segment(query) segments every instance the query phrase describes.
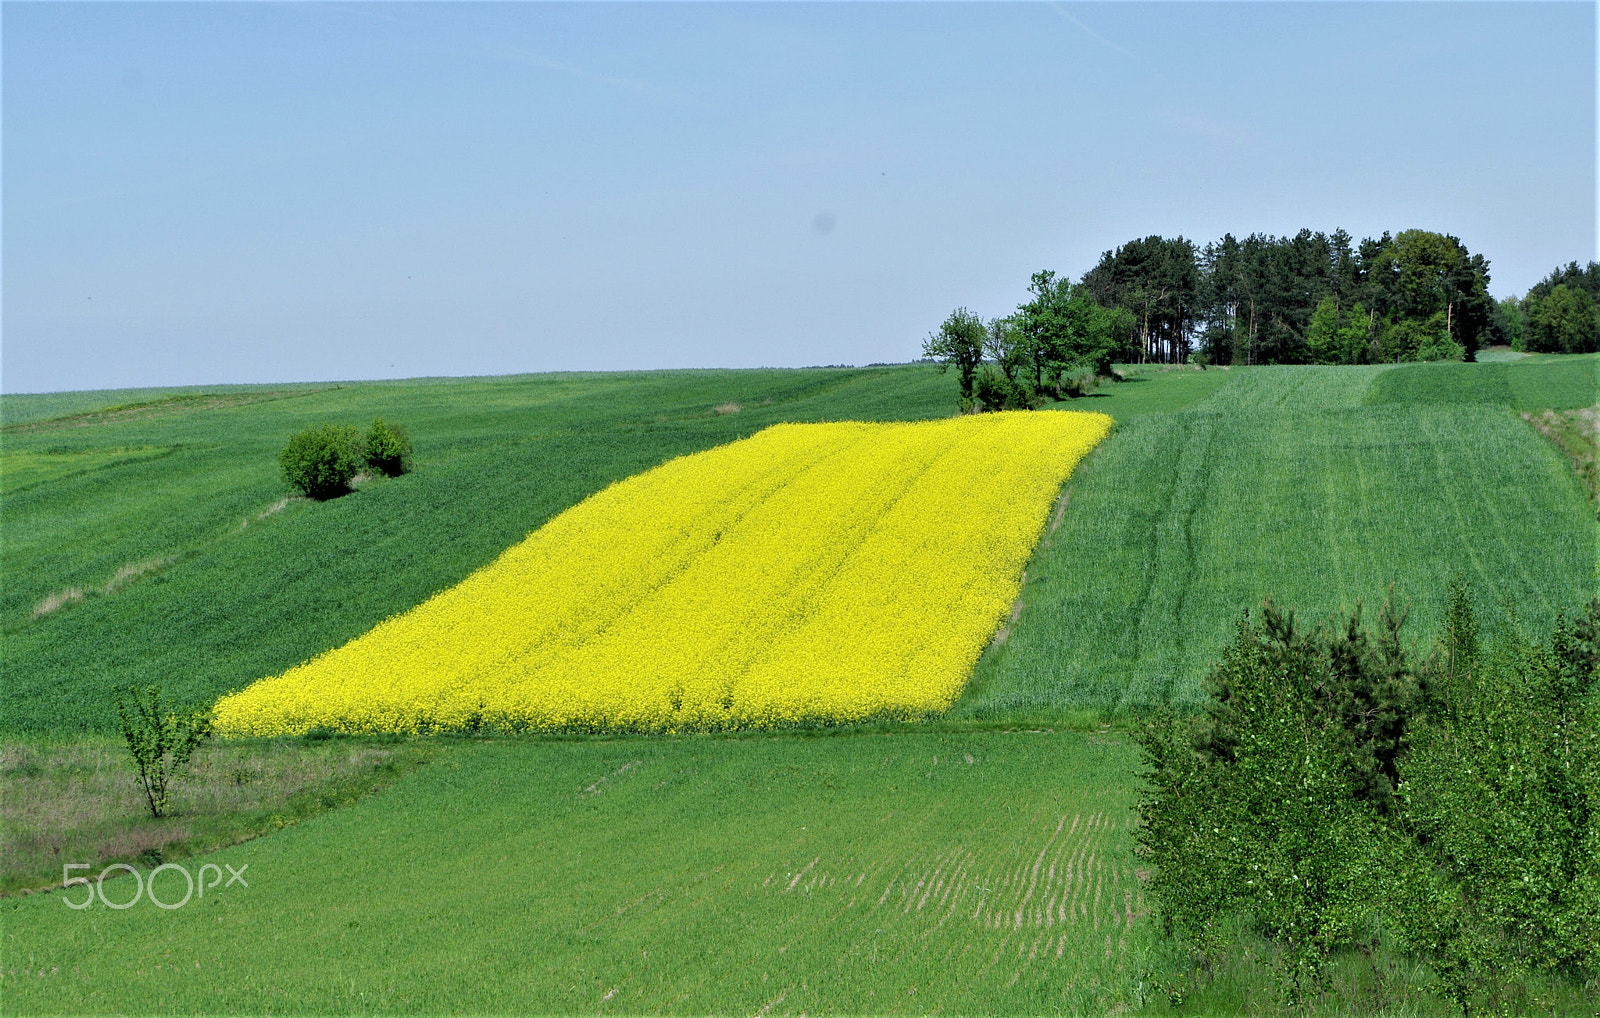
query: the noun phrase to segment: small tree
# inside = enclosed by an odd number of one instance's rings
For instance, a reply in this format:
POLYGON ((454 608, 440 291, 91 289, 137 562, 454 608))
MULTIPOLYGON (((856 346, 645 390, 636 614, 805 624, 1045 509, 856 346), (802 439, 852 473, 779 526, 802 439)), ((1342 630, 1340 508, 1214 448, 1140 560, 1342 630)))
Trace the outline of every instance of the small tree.
POLYGON ((1025 382, 1015 381, 993 366, 985 364, 977 373, 974 385, 974 406, 984 411, 996 411, 1012 409, 1028 409, 1033 407, 1032 395, 1025 382))
POLYGON ((931 334, 924 342, 923 355, 939 360, 941 372, 953 366, 959 371, 961 400, 964 409, 972 406, 974 377, 977 369, 982 360, 988 333, 983 320, 962 306, 952 312, 937 332, 931 334))
POLYGON ((1066 391, 1075 396, 1084 388, 1081 379, 1110 375, 1113 360, 1122 347, 1121 336, 1132 331, 1134 321, 1130 312, 1099 306, 1086 286, 1075 286, 1066 279, 1058 279, 1053 271, 1045 270, 1033 274, 1030 284, 1031 300, 1019 306, 1014 318, 1022 338, 1020 345, 1023 358, 1032 370, 1034 391, 1066 391), (1080 381, 1064 382, 1064 378, 1074 378, 1080 381))
POLYGON ((365 441, 365 458, 369 466, 389 477, 399 476, 409 470, 412 445, 406 433, 398 426, 387 423, 380 418, 376 418, 368 432, 365 441))
POLYGON ((137 768, 140 782, 153 818, 166 816, 170 806, 169 785, 187 766, 195 750, 212 732, 212 721, 209 712, 197 710, 181 714, 171 711, 164 702, 159 684, 141 688, 131 686, 118 690, 117 706, 121 729, 137 768))
POLYGON ((308 497, 319 500, 333 498, 348 492, 350 483, 364 462, 364 444, 358 429, 347 425, 324 424, 293 435, 279 456, 286 481, 308 497))

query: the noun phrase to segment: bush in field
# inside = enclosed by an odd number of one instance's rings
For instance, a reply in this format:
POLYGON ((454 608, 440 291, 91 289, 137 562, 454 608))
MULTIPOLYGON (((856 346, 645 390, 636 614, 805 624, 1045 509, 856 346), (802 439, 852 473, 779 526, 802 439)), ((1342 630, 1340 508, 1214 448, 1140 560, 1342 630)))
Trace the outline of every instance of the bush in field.
POLYGON ((398 476, 410 470, 410 457, 412 453, 412 444, 403 429, 377 417, 365 437, 365 460, 370 467, 388 477, 398 476))
POLYGON ((1492 649, 1482 649, 1468 595, 1459 582, 1451 594, 1445 629, 1429 657, 1414 669, 1399 638, 1405 615, 1386 604, 1375 634, 1364 628, 1358 611, 1327 630, 1300 631, 1292 615, 1266 603, 1258 626, 1246 616, 1211 677, 1211 701, 1198 718, 1162 713, 1146 720, 1138 736, 1150 769, 1141 801, 1141 850, 1157 867, 1150 887, 1164 927, 1214 959, 1239 916, 1279 945, 1276 959, 1291 996, 1302 1005, 1322 986, 1329 953, 1374 919, 1400 934, 1404 945, 1430 962, 1445 994, 1467 1012, 1482 1000, 1498 1007, 1526 989, 1528 976, 1587 979, 1600 963, 1600 604, 1593 601, 1576 622, 1559 621, 1548 647, 1525 639, 1512 621, 1492 649))
POLYGON ((346 425, 324 424, 293 435, 280 454, 280 461, 286 481, 306 496, 318 500, 333 498, 348 492, 350 483, 364 463, 363 441, 357 428, 346 425))
POLYGON ((1035 401, 1026 384, 1016 381, 995 368, 985 364, 977 373, 972 397, 980 409, 987 411, 997 411, 1011 409, 1027 409, 1032 407, 1035 401))
POLYGON ((1447 995, 1466 1011, 1484 997, 1490 1005, 1503 1005, 1502 991, 1531 974, 1581 976, 1600 966, 1600 647, 1600 602, 1592 602, 1576 622, 1559 620, 1549 646, 1527 640, 1513 621, 1493 648, 1480 648, 1476 621, 1463 590, 1453 593, 1447 629, 1425 675, 1426 709, 1408 735, 1410 747, 1400 763, 1400 817, 1415 849, 1411 862, 1389 890, 1392 916, 1410 943, 1429 959, 1447 995))
MULTIPOLYGON (((1150 885, 1165 929, 1190 941, 1206 956, 1216 955, 1233 916, 1246 913, 1284 949, 1277 959, 1297 1002, 1316 993, 1330 949, 1348 940, 1373 912, 1371 886, 1395 847, 1384 812, 1391 788, 1385 771, 1414 682, 1386 640, 1367 637, 1356 614, 1331 636, 1300 630, 1293 615, 1266 603, 1259 625, 1244 617, 1211 678, 1212 698, 1203 716, 1156 715, 1138 733, 1150 771, 1141 801, 1141 849, 1158 867, 1150 885)), ((1386 626, 1400 627, 1394 612, 1385 611, 1386 626)))

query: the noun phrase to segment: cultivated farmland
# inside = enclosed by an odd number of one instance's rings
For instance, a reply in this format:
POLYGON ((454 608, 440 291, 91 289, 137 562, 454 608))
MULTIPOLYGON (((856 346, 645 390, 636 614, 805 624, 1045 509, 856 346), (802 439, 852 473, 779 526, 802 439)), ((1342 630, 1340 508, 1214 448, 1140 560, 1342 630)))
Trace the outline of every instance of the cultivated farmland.
MULTIPOLYGON (((1144 946, 1125 777, 1136 754, 1118 737, 981 734, 495 743, 465 746, 388 793, 215 857, 247 869, 250 887, 213 892, 203 906, 163 912, 145 902, 121 912, 71 913, 52 895, 7 903, 7 1010, 149 1011, 745 1013, 862 1012, 1101 1010, 1138 1001, 1144 946)), ((134 893, 126 879, 105 886, 117 901, 134 893)), ((170 900, 182 895, 182 880, 159 891, 170 900)))
POLYGON ((1018 578, 1065 477, 1111 425, 1106 415, 1011 413, 914 424, 792 424, 670 463, 606 489, 555 519, 461 584, 339 649, 218 702, 217 725, 227 735, 299 735, 315 727, 357 732, 505 729, 517 730, 733 728, 931 716, 947 709, 1018 592, 1018 578))
MULTIPOLYGON (((420 736, 432 761, 361 801, 202 858, 248 868, 250 882, 181 909, 67 910, 59 893, 0 900, 8 1012, 376 1011, 1093 1013, 1169 1006, 1187 975, 1149 921, 1132 840, 1138 758, 1125 729, 1134 708, 1193 703, 1240 610, 1270 594, 1311 618, 1395 591, 1412 602, 1419 637, 1441 617, 1434 593, 1460 574, 1485 606, 1509 593, 1533 628, 1593 595, 1597 575, 1595 511, 1567 456, 1519 416, 1594 405, 1593 357, 1473 365, 1146 371, 1061 407, 1109 414, 1116 429, 1079 463, 1047 516, 1060 469, 1024 500, 1040 541, 1032 554, 989 563, 1022 591, 984 598, 985 630, 1006 622, 948 714, 932 720, 868 711, 871 723, 767 732, 420 736)), ((160 680, 182 702, 202 704, 361 642, 363 635, 489 571, 505 552, 616 483, 790 435, 783 422, 926 420, 951 416, 953 380, 924 366, 854 370, 686 372, 367 384, 116 397, 117 409, 86 395, 4 400, 4 729, 14 758, 114 726, 113 683, 160 680), (406 424, 417 444, 417 471, 324 504, 287 499, 272 458, 290 432, 327 419, 356 424, 378 415, 406 424)), ((1327 1005, 1336 1012, 1382 985, 1392 1007, 1435 1012, 1423 972, 1352 954, 1327 1005)), ((1270 986, 1235 972, 1216 1006, 1266 1012, 1280 1005, 1270 986)), ((314 744, 342 719, 317 715, 277 730, 318 730, 296 740, 232 739, 229 755, 314 744)), ((736 489, 728 470, 696 489, 711 503, 736 489)), ((697 576, 683 603, 718 594, 715 569, 697 576)), ((112 901, 134 893, 126 876, 104 885, 112 901)), ((781 473, 781 454, 755 458, 781 473)))
MULTIPOLYGON (((1079 469, 1069 484, 1071 509, 1037 551, 1023 596, 1022 623, 984 658, 957 715, 981 718, 1042 718, 1120 712, 1138 705, 1200 702, 1205 674, 1240 610, 1272 596, 1314 622, 1361 599, 1374 611, 1392 582, 1397 600, 1413 605, 1413 633, 1430 633, 1442 616, 1441 584, 1461 572, 1487 605, 1509 595, 1537 626, 1593 596, 1596 573, 1596 524, 1580 482, 1562 455, 1506 406, 1482 401, 1396 400, 1403 392, 1484 391, 1464 365, 1396 368, 1257 368, 1181 412, 1144 416, 1127 424, 1079 469)), ((1557 364, 1484 365, 1483 370, 1511 374, 1533 401, 1546 381, 1554 402, 1570 401, 1595 362, 1586 358, 1557 364), (1534 384, 1520 381, 1522 370, 1539 372, 1534 384)))
POLYGON ((33 470, 38 455, 100 457, 108 450, 161 449, 159 456, 114 455, 99 464, 5 493, 0 606, 7 694, 0 726, 9 731, 115 730, 109 690, 117 683, 160 681, 181 701, 202 702, 302 663, 459 582, 557 514, 611 484, 672 458, 745 437, 776 421, 911 420, 949 415, 947 380, 928 367, 898 369, 569 375, 228 391, 218 402, 145 391, 116 394, 129 408, 97 413, 88 397, 5 397, 4 462, 33 470), (405 422, 419 446, 417 471, 324 505, 289 499, 275 457, 292 432, 327 419, 367 423, 375 416, 405 422), (34 617, 42 602, 68 591, 79 592, 64 608, 34 617), (113 584, 122 570, 144 567, 135 583, 113 584), (744 409, 719 416, 711 408, 732 402, 744 409), (36 419, 65 408, 72 416, 36 419))

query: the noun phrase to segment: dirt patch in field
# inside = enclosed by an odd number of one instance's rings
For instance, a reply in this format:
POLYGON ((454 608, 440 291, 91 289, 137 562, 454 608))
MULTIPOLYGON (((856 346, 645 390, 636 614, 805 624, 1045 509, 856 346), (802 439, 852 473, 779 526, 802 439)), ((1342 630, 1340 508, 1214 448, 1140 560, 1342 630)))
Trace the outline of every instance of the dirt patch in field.
MULTIPOLYGON (((992 645, 1003 645, 1007 640, 1011 630, 1020 618, 1023 608, 1023 597, 1019 594, 1013 605, 1007 621, 998 630, 991 641, 992 645)), ((1023 583, 1026 584, 1026 571, 1023 575, 1023 583)))
MULTIPOLYGON (((282 498, 255 516, 254 522, 260 522, 282 511, 289 505, 294 502, 309 501, 303 496, 290 496, 282 498)), ((251 521, 247 519, 242 522, 241 529, 249 525, 251 521)))
POLYGON ((78 587, 71 587, 50 593, 34 606, 30 619, 35 620, 83 600, 86 595, 109 596, 116 594, 141 578, 155 572, 176 561, 178 556, 168 555, 121 566, 106 584, 86 590, 78 587))
POLYGON ((63 590, 52 592, 35 605, 31 616, 33 620, 54 612, 72 603, 82 600, 84 595, 82 590, 78 588, 67 588, 63 590))
MULTIPOLYGON (((86 587, 70 587, 50 593, 35 605, 31 615, 33 621, 91 596, 98 597, 115 595, 140 579, 164 569, 197 550, 197 546, 184 552, 155 557, 121 566, 104 585, 86 587)), ((261 522, 282 511, 293 502, 307 501, 302 495, 281 498, 251 518, 247 517, 240 521, 239 530, 247 529, 251 524, 261 522)))
POLYGON ((110 581, 102 588, 101 593, 105 595, 114 594, 141 577, 156 571, 175 560, 176 556, 165 556, 146 560, 141 562, 129 564, 119 568, 110 581))

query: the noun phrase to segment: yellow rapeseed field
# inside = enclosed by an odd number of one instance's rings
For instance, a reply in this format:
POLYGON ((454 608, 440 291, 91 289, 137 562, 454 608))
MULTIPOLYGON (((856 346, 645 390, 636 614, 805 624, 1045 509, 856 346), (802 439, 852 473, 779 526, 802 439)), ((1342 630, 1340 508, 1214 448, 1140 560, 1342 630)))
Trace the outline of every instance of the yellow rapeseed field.
POLYGON ((226 735, 289 735, 320 727, 353 732, 420 732, 486 727, 520 730, 738 728, 797 722, 922 717, 949 708, 1018 593, 1022 572, 1063 480, 1112 425, 1104 414, 1020 411, 914 423, 782 424, 725 446, 680 458, 613 485, 564 512, 464 581, 337 649, 219 700, 215 726, 226 735))

